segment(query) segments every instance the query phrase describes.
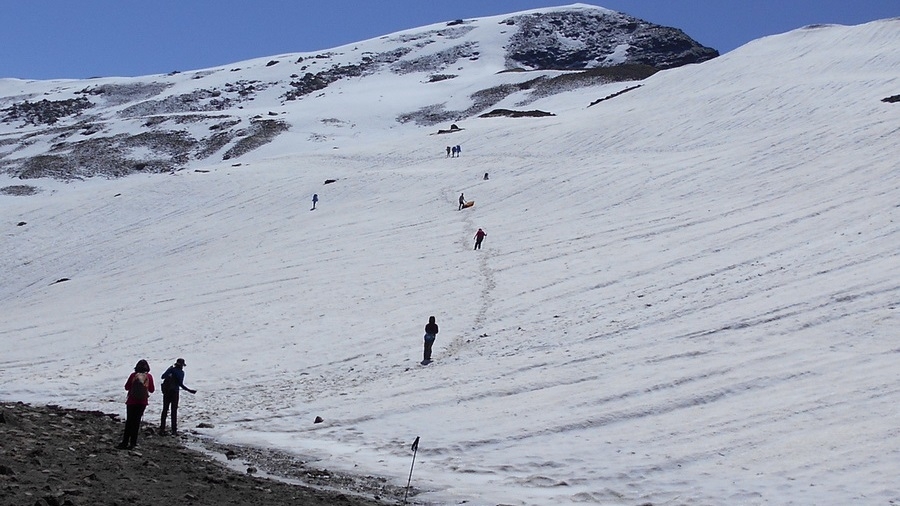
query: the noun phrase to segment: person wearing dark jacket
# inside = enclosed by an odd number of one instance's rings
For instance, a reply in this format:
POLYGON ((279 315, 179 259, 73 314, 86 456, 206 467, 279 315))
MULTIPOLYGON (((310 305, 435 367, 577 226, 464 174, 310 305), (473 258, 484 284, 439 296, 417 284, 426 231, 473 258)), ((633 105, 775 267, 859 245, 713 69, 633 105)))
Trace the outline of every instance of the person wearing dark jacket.
POLYGON ((126 403, 126 410, 127 414, 125 428, 122 441, 116 448, 123 449, 131 449, 136 446, 142 417, 148 403, 149 394, 155 391, 153 379, 150 373, 150 366, 146 360, 142 359, 137 362, 133 372, 129 376, 125 384, 125 388, 128 392, 126 403))
POLYGON ((431 363, 432 347, 436 338, 437 333, 439 332, 439 328, 435 321, 435 316, 430 316, 429 322, 425 327, 423 364, 431 363))
POLYGON ((184 358, 178 358, 174 365, 170 366, 161 376, 162 381, 163 405, 159 434, 164 436, 166 428, 166 420, 169 409, 171 406, 171 435, 177 435, 177 412, 179 401, 179 393, 182 388, 194 395, 197 391, 184 386, 184 373, 183 369, 186 364, 184 358))
POLYGON ((481 244, 484 238, 487 234, 480 228, 479 228, 474 237, 475 241, 474 249, 476 250, 481 249, 481 244))

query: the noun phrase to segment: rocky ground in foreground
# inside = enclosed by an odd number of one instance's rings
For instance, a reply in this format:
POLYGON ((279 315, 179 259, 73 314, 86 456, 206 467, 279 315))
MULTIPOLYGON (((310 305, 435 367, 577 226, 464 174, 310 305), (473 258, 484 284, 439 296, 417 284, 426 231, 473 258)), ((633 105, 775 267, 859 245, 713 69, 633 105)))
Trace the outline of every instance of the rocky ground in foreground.
POLYGON ((72 410, 51 406, 33 406, 22 403, 0 403, 0 505, 21 506, 142 505, 153 506, 163 504, 206 505, 300 505, 381 506, 403 502, 403 488, 388 486, 382 478, 345 476, 323 470, 307 468, 302 463, 287 456, 252 449, 217 446, 214 450, 252 464, 248 472, 238 472, 202 452, 189 449, 185 444, 197 440, 188 434, 177 437, 155 435, 149 426, 144 425, 137 447, 132 450, 117 450, 125 423, 116 415, 72 410), (296 485, 252 474, 257 465, 261 472, 295 479, 310 485, 296 485))

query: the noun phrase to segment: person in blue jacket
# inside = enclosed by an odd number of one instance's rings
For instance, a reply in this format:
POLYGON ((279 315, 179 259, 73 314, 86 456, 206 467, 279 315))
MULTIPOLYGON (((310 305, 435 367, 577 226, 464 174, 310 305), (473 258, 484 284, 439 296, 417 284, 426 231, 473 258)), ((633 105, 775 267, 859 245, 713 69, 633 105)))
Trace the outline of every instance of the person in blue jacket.
POLYGON ((163 407, 161 416, 160 435, 165 434, 166 426, 166 420, 169 409, 171 406, 171 431, 172 435, 177 435, 177 412, 179 401, 179 393, 182 388, 194 395, 197 391, 184 386, 184 368, 186 365, 184 358, 178 358, 174 365, 170 366, 161 376, 162 381, 163 407))
POLYGON ((312 206, 311 210, 315 210, 316 209, 316 205, 319 199, 317 194, 314 194, 312 197, 312 206))

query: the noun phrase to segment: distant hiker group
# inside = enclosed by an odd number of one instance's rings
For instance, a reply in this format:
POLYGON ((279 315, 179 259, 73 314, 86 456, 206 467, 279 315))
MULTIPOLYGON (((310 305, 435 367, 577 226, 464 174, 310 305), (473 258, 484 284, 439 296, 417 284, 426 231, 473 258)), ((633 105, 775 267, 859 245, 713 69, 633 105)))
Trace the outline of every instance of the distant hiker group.
MULTIPOLYGON (((435 316, 431 316, 428 323, 425 327, 424 344, 422 365, 426 365, 432 363, 432 350, 435 342, 438 329, 435 316)), ((483 242, 487 235, 483 228, 478 228, 474 236, 474 250, 481 250, 483 242)), ((474 201, 466 200, 464 192, 461 192, 457 200, 458 204, 458 211, 473 207, 474 201)), ((451 147, 447 145, 446 149, 447 157, 458 157, 461 150, 459 145, 451 147)), ((482 181, 489 181, 489 172, 483 172, 482 181)))
MULTIPOLYGON (((141 359, 137 363, 125 383, 125 389, 128 393, 126 400, 126 418, 125 427, 121 443, 116 447, 120 449, 133 449, 137 444, 143 415, 149 403, 149 395, 156 391, 148 360, 141 359)), ((171 435, 177 435, 177 414, 179 389, 184 389, 193 394, 197 391, 184 386, 183 382, 184 376, 183 367, 186 365, 184 359, 180 358, 162 375, 163 407, 161 418, 160 434, 164 433, 168 411, 171 407, 171 435)))

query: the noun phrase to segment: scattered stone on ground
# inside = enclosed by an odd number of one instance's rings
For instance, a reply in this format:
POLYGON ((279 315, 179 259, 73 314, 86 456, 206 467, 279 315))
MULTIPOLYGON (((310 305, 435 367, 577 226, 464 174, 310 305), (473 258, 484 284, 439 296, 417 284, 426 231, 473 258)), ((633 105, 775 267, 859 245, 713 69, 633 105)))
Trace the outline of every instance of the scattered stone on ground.
MULTIPOLYGON (((184 446, 203 443, 196 435, 159 436, 145 422, 136 448, 132 450, 117 450, 125 423, 116 415, 18 403, 0 402, 0 505, 7 506, 155 505, 164 504, 206 505, 242 505, 253 504, 307 506, 313 505, 376 506, 401 502, 404 488, 388 485, 385 479, 367 476, 349 476, 307 467, 299 459, 270 451, 210 444, 207 451, 221 453, 230 459, 241 459, 262 473, 237 472, 210 456, 184 446), (306 484, 298 485, 273 479, 268 476, 286 477, 306 484)), ((411 489, 410 498, 417 492, 411 489)))

